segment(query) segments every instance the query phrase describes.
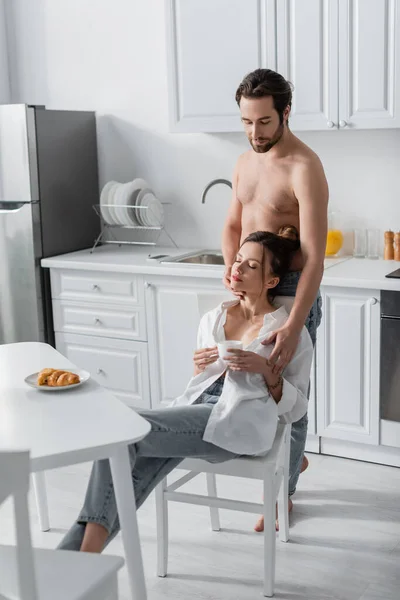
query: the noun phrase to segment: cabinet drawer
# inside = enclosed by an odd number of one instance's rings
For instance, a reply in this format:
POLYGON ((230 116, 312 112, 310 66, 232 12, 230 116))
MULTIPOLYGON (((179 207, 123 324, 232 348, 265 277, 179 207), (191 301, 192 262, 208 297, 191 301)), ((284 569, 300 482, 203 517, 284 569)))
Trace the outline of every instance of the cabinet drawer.
POLYGON ((144 306, 144 299, 143 278, 135 275, 107 272, 67 270, 59 269, 51 269, 51 279, 52 297, 57 299, 87 301, 94 301, 140 305, 144 306))
POLYGON ((56 349, 80 368, 86 369, 99 384, 108 389, 117 397, 127 405, 137 408, 150 408, 151 404, 150 400, 147 343, 122 340, 118 340, 82 335, 56 333, 56 349))
POLYGON ((147 341, 146 328, 145 308, 140 306, 128 307, 118 307, 99 304, 80 304, 72 302, 53 300, 53 308, 54 330, 58 332, 103 336, 114 338, 131 339, 147 341))

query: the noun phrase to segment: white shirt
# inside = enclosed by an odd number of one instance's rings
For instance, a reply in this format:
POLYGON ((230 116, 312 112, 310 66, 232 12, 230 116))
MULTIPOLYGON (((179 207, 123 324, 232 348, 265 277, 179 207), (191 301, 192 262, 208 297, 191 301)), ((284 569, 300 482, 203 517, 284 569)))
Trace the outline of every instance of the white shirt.
MULTIPOLYGON (((172 402, 173 407, 194 404, 201 394, 226 371, 222 394, 212 410, 202 439, 237 454, 253 455, 267 453, 272 446, 278 422, 291 423, 300 419, 307 411, 308 400, 307 396, 313 352, 311 338, 304 326, 295 354, 283 373, 283 389, 280 401, 277 405, 269 391, 263 376, 259 374, 226 370, 226 364, 220 358, 190 380, 183 394, 172 402)), ((197 344, 198 348, 214 347, 218 343, 225 341, 224 327, 228 308, 237 304, 240 300, 226 301, 203 316, 199 326, 197 344)), ((272 351, 273 345, 264 346, 260 343, 272 332, 280 327, 287 321, 288 315, 283 305, 275 311, 264 316, 264 321, 257 337, 245 349, 267 358, 272 351)))

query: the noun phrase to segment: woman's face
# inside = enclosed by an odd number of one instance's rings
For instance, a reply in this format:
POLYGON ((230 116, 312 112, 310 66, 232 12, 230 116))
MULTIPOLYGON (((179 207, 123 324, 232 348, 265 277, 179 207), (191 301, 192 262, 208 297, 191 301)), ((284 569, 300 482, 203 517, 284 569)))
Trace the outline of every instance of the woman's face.
POLYGON ((268 252, 265 252, 265 256, 263 261, 264 249, 261 244, 254 242, 245 242, 242 246, 236 256, 231 272, 231 287, 234 292, 242 292, 247 295, 256 296, 261 295, 277 285, 280 279, 271 272, 270 262, 268 252))

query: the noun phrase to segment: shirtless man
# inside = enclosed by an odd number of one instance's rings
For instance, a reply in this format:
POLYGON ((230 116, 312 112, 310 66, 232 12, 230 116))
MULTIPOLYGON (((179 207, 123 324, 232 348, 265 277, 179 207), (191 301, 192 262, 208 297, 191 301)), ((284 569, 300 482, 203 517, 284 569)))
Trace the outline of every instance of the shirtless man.
MULTIPOLYGON (((236 93, 236 100, 240 108, 241 118, 251 149, 239 157, 233 176, 233 196, 224 227, 222 241, 222 248, 225 264, 224 284, 229 290, 231 269, 242 240, 250 233, 259 230, 277 231, 284 225, 294 225, 300 233, 301 249, 294 258, 291 272, 279 285, 279 295, 294 296, 295 300, 289 318, 284 326, 274 332, 264 343, 275 343, 270 359, 276 372, 281 373, 294 354, 302 327, 306 325, 314 344, 321 315, 321 303, 319 288, 323 273, 327 228, 328 187, 323 168, 318 156, 290 131, 288 124, 292 98, 292 87, 279 73, 266 69, 258 69, 244 78, 236 93)), ((308 466, 304 454, 308 420, 306 415, 292 426, 289 493, 294 494, 300 471, 308 466)), ((263 531, 263 521, 262 516, 254 528, 258 531, 263 531)), ((289 500, 290 511, 294 504, 289 500)))

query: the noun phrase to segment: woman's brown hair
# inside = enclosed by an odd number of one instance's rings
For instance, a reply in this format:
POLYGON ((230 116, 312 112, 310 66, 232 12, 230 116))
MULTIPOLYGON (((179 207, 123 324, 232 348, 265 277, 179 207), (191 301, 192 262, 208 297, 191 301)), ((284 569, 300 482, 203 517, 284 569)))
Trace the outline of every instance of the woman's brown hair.
MULTIPOLYGON (((300 243, 299 234, 295 226, 282 226, 277 234, 265 231, 256 231, 247 236, 242 245, 248 242, 260 243, 269 254, 271 270, 280 279, 288 273, 294 253, 300 248, 300 243)), ((273 289, 269 289, 269 296, 273 298, 275 294, 273 289)))

